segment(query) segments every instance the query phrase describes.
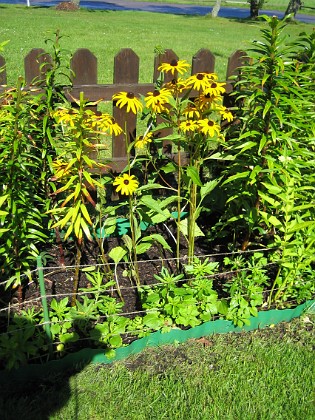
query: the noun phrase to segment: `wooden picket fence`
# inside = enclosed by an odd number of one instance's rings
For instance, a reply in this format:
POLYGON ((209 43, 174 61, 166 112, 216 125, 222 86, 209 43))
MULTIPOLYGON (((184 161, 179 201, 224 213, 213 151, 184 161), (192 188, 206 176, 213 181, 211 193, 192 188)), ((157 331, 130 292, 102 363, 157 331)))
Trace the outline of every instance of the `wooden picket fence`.
MULTIPOLYGON (((131 92, 135 95, 144 95, 154 89, 154 83, 157 79, 159 74, 157 69, 162 62, 170 62, 179 57, 171 50, 167 50, 162 54, 155 56, 152 83, 139 83, 139 58, 131 48, 121 49, 114 59, 113 84, 98 84, 97 58, 89 49, 78 49, 73 55, 71 61, 71 69, 73 73, 73 85, 71 89, 64 87, 69 98, 79 99, 80 92, 84 92, 84 97, 90 101, 112 101, 112 96, 121 91, 131 92)), ((32 49, 26 56, 24 60, 25 81, 27 85, 31 85, 33 81, 39 78, 43 80, 43 63, 52 61, 50 57, 43 49, 32 49)), ((246 55, 244 51, 238 50, 229 57, 227 64, 225 106, 231 105, 229 94, 233 91, 233 85, 232 76, 237 75, 246 55)), ((202 72, 215 72, 215 55, 207 49, 201 49, 193 56, 191 66, 191 74, 202 72)), ((131 141, 135 140, 137 125, 137 116, 120 109, 113 104, 113 116, 118 124, 126 130, 131 141)), ((125 135, 121 135, 112 138, 112 170, 120 171, 126 166, 126 156, 125 135)), ((0 72, 0 94, 6 87, 7 77, 5 69, 5 59, 0 55, 0 68, 4 67, 4 71, 0 72)), ((169 78, 164 81, 170 81, 173 77, 165 75, 169 78)), ((160 136, 166 136, 164 131, 160 136)), ((167 149, 167 141, 164 145, 167 149)))

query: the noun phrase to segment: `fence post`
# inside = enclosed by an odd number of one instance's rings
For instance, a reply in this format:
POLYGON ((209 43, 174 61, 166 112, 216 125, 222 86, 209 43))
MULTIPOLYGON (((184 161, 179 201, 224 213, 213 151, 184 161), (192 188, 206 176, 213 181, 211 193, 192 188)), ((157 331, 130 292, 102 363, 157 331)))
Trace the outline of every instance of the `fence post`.
POLYGON ((45 66, 42 65, 45 63, 48 65, 51 64, 51 56, 42 49, 38 48, 37 49, 33 49, 26 55, 24 60, 25 76, 25 81, 27 85, 35 84, 33 82, 44 81, 45 79, 45 66))
POLYGON ((7 84, 6 71, 6 63, 4 57, 0 55, 0 85, 5 85, 7 84))
MULTIPOLYGON (((126 134, 122 134, 118 136, 113 136, 112 154, 113 160, 113 170, 119 172, 124 168, 127 162, 126 155, 126 135, 128 143, 134 141, 136 134, 136 128, 137 116, 132 113, 126 113, 125 109, 121 109, 115 106, 113 102, 113 115, 117 123, 122 127, 126 134)), ((139 58, 132 49, 128 48, 122 50, 114 57, 114 76, 113 80, 114 84, 124 83, 126 84, 130 84, 130 92, 136 94, 136 88, 139 81, 139 58)))

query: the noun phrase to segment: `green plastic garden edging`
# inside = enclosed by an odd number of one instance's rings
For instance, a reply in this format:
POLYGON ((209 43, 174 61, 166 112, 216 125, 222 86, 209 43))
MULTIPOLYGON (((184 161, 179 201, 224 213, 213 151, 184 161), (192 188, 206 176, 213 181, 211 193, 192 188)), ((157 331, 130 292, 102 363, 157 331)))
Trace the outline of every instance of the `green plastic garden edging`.
POLYGON ((193 328, 187 330, 173 329, 169 332, 165 333, 158 331, 135 341, 126 347, 122 347, 116 350, 116 354, 114 358, 108 358, 102 349, 91 349, 87 348, 66 356, 62 359, 50 361, 44 364, 39 364, 27 365, 12 371, 0 371, 0 385, 5 385, 8 379, 19 382, 43 377, 53 373, 61 372, 70 369, 83 367, 91 363, 109 364, 115 361, 121 360, 140 352, 147 347, 152 347, 176 343, 182 343, 190 339, 195 339, 214 334, 218 334, 234 332, 250 331, 264 328, 270 325, 277 324, 281 322, 288 322, 295 318, 299 317, 304 311, 309 310, 315 306, 315 300, 310 300, 292 309, 272 310, 259 312, 257 317, 250 317, 250 326, 237 327, 230 321, 223 320, 209 321, 193 328))

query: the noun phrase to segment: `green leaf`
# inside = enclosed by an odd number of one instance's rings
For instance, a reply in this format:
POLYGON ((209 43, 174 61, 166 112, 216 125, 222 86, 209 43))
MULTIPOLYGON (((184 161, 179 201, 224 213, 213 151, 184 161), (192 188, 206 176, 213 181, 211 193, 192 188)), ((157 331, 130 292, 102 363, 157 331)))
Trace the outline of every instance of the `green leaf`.
POLYGON ((231 176, 221 184, 224 185, 233 181, 238 180, 236 179, 241 179, 249 177, 250 173, 250 171, 246 171, 244 172, 240 172, 236 174, 231 176))
POLYGON ((274 199, 274 198, 267 195, 261 191, 258 191, 259 196, 264 200, 276 208, 280 208, 278 207, 282 204, 280 202, 274 199))
POLYGON ((274 227, 280 229, 282 232, 283 228, 283 225, 280 220, 273 215, 269 215, 269 214, 263 211, 259 211, 259 213, 263 218, 266 222, 268 224, 274 226, 274 227))
POLYGON ((142 242, 150 242, 155 241, 161 244, 162 245, 164 249, 166 249, 170 251, 172 250, 171 248, 166 241, 163 236, 159 234, 153 234, 155 233, 151 234, 149 235, 151 236, 145 237, 142 240, 142 242))
POLYGON ((149 209, 161 214, 167 218, 169 215, 168 211, 165 210, 161 208, 159 202, 156 200, 151 197, 153 196, 143 196, 139 201, 139 203, 144 205, 149 208, 149 209))
POLYGON ((133 248, 133 245, 132 240, 129 236, 125 234, 125 235, 122 236, 122 239, 129 252, 131 252, 133 248))
POLYGON ((136 245, 136 254, 139 255, 144 253, 149 249, 151 248, 152 244, 148 242, 141 242, 136 245))
POLYGON ((265 186, 271 194, 277 195, 281 193, 283 189, 281 187, 273 185, 268 183, 262 182, 261 184, 265 186))
POLYGON ((199 173, 196 167, 192 166, 188 166, 186 172, 188 177, 190 178, 193 183, 201 187, 203 185, 200 179, 199 173))
POLYGON ((127 250, 124 248, 120 246, 118 246, 110 250, 109 254, 108 254, 111 259, 117 264, 124 258, 127 253, 127 250))
MULTIPOLYGON (((180 221, 179 226, 180 230, 184 236, 188 237, 188 220, 186 219, 180 221)), ((196 223, 195 222, 194 231, 194 236, 196 237, 200 237, 205 236, 204 234, 196 223)))
POLYGON ((217 180, 213 180, 209 181, 203 185, 200 189, 200 193, 201 199, 204 199, 209 193, 215 189, 218 184, 220 180, 218 178, 217 180))

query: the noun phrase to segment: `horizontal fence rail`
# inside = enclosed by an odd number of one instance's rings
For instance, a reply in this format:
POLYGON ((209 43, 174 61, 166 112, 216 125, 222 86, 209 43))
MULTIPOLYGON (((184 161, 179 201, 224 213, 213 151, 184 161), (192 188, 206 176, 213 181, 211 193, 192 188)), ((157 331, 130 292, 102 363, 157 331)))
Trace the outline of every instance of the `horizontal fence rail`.
MULTIPOLYGON (((155 83, 159 75, 158 68, 161 63, 169 62, 179 59, 174 51, 170 49, 155 57, 153 68, 153 81, 149 83, 139 83, 139 58, 135 52, 129 48, 122 49, 114 58, 113 84, 98 84, 98 75, 97 58, 89 49, 81 48, 74 53, 71 59, 70 67, 73 73, 71 87, 65 85, 64 90, 70 102, 74 99, 78 100, 81 92, 83 92, 85 99, 92 102, 100 101, 112 102, 112 95, 122 91, 132 92, 136 96, 144 95, 155 89, 155 83)), ((51 57, 42 49, 37 48, 30 51, 24 59, 25 82, 27 86, 32 86, 36 80, 45 80, 44 63, 51 64, 51 57)), ((225 106, 232 106, 230 95, 233 90, 233 81, 239 73, 239 68, 245 62, 246 52, 238 50, 229 57, 227 64, 225 106)), ((110 165, 112 170, 120 172, 126 165, 127 161, 125 134, 112 137, 112 156, 110 165)), ((203 72, 211 73, 215 72, 215 55, 207 49, 201 49, 192 57, 191 74, 203 72)), ((135 140, 137 129, 137 116, 115 106, 113 101, 113 116, 118 124, 124 129, 131 141, 135 140)), ((5 91, 7 83, 6 64, 4 57, 0 56, 0 93, 5 91)), ((165 81, 169 81, 174 77, 166 74, 165 81)), ((160 137, 167 135, 161 132, 160 137)))

